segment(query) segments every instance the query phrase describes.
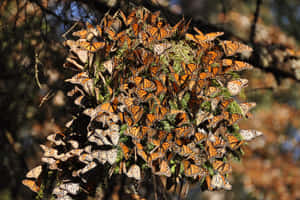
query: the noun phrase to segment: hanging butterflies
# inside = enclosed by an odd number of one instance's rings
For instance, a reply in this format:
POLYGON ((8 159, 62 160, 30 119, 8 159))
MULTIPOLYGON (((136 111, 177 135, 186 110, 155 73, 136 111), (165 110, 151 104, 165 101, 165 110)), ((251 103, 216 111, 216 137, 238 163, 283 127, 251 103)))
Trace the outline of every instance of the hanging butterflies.
MULTIPOLYGON (((74 118, 67 124, 67 130, 60 134, 52 134, 48 136, 51 146, 41 146, 44 152, 42 161, 47 169, 57 171, 57 177, 60 185, 54 187, 53 195, 61 199, 69 199, 81 192, 81 187, 89 193, 95 189, 88 176, 99 170, 109 177, 115 174, 125 174, 134 180, 142 181, 145 168, 151 173, 165 180, 163 186, 202 181, 206 181, 209 190, 226 189, 231 187, 225 178, 231 171, 229 152, 234 153, 246 142, 262 134, 253 130, 240 130, 240 133, 232 133, 240 119, 250 116, 249 110, 256 105, 252 103, 237 103, 234 97, 239 94, 248 83, 247 79, 236 79, 235 72, 253 68, 248 64, 227 56, 250 51, 251 47, 235 42, 216 40, 224 33, 215 32, 205 34, 194 27, 195 35, 187 33, 191 20, 185 23, 184 18, 172 27, 161 17, 159 12, 151 12, 143 8, 129 9, 129 16, 119 10, 113 17, 108 12, 99 24, 94 27, 87 23, 86 29, 72 33, 76 37, 80 38, 76 41, 69 40, 66 44, 71 48, 68 63, 75 66, 81 72, 66 80, 75 88, 68 93, 74 100, 79 109, 75 110, 74 118), (80 184, 72 182, 75 178, 80 184), (84 116, 84 123, 79 123, 84 116), (65 173, 68 168, 72 173, 65 173)), ((40 165, 28 173, 24 183, 34 191, 39 191, 41 186, 40 179, 41 169, 40 165)), ((138 188, 133 186, 134 191, 138 188)))

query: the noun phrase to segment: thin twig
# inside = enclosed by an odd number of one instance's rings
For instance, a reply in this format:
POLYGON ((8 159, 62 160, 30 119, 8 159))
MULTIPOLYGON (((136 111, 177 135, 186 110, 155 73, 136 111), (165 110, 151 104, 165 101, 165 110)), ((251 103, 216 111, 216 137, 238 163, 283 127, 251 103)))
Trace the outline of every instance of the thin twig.
POLYGON ((35 76, 36 82, 39 88, 41 89, 42 87, 38 77, 39 70, 38 69, 38 64, 42 64, 41 63, 38 57, 38 55, 35 51, 35 76))
POLYGON ((65 40, 66 39, 66 35, 71 31, 78 25, 79 21, 78 21, 72 25, 62 36, 65 40))
POLYGON ((42 99, 40 102, 39 107, 40 107, 47 101, 54 96, 54 94, 51 89, 42 99))
POLYGON ((256 3, 256 9, 254 15, 254 20, 251 26, 250 38, 250 42, 253 44, 254 44, 255 38, 256 28, 258 19, 260 12, 260 7, 262 3, 263 0, 257 0, 256 3))

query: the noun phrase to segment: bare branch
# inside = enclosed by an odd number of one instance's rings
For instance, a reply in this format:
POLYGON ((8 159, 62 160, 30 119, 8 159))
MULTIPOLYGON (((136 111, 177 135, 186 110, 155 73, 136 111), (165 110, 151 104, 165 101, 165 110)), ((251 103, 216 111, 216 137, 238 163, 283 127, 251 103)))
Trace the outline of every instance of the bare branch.
POLYGON ((250 42, 253 44, 255 39, 256 27, 258 19, 260 12, 260 7, 262 3, 262 0, 257 0, 256 3, 256 9, 254 15, 254 20, 251 26, 250 38, 250 42))

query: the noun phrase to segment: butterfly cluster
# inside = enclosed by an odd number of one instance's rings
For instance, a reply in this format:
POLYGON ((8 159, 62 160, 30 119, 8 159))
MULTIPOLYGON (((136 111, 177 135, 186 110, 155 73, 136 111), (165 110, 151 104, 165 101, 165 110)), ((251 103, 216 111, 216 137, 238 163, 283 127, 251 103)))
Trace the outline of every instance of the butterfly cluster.
MULTIPOLYGON (((60 196, 75 195, 81 190, 89 191, 86 175, 95 169, 107 170, 107 176, 114 174, 124 174, 128 177, 140 181, 147 172, 166 179, 164 186, 169 190, 179 182, 202 182, 203 187, 210 190, 227 189, 232 188, 226 177, 231 171, 230 158, 241 153, 240 148, 245 141, 251 140, 262 133, 252 130, 239 130, 237 123, 240 119, 251 117, 249 111, 256 103, 238 103, 235 98, 248 83, 247 79, 240 79, 237 72, 253 68, 249 64, 234 59, 235 54, 251 51, 250 47, 238 42, 218 40, 224 33, 218 32, 205 34, 194 27, 196 34, 187 33, 190 24, 183 19, 173 26, 162 19, 159 12, 152 13, 143 8, 133 9, 127 16, 121 10, 112 16, 106 14, 100 24, 93 26, 87 23, 86 29, 73 32, 74 40, 68 40, 64 43, 70 48, 70 53, 64 66, 81 71, 66 81, 74 87, 68 94, 79 108, 73 120, 67 123, 67 131, 48 136, 48 140, 52 143, 51 147, 40 145, 44 152, 42 162, 46 164, 45 169, 57 172, 62 183, 53 190, 53 194, 59 199, 66 198, 60 196)), ((38 175, 28 176, 24 183, 35 192, 39 191, 40 183, 41 166, 39 166, 38 175)), ((28 173, 34 173, 33 169, 28 173)))

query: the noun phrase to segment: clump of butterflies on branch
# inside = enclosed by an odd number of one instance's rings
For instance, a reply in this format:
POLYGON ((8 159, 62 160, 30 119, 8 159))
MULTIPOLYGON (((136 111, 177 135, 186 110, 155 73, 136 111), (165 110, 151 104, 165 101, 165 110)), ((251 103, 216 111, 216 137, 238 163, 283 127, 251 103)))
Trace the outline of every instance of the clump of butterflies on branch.
POLYGON ((240 130, 237 122, 242 119, 252 117, 249 111, 257 104, 249 102, 240 103, 237 97, 247 85, 248 80, 240 77, 238 72, 253 69, 250 64, 235 59, 235 55, 251 52, 251 47, 235 41, 226 41, 219 39, 223 32, 214 32, 206 34, 194 27, 194 34, 188 33, 190 21, 181 20, 173 26, 160 17, 160 12, 151 12, 143 8, 134 8, 126 15, 121 10, 112 15, 106 14, 100 23, 94 26, 86 22, 86 28, 72 32, 73 40, 66 40, 65 44, 69 49, 69 54, 63 67, 79 72, 65 81, 73 86, 67 94, 78 108, 72 120, 66 124, 65 132, 49 135, 47 138, 51 145, 40 145, 43 150, 42 164, 29 171, 22 183, 39 194, 52 179, 54 184, 50 192, 56 199, 70 199, 81 194, 88 195, 95 193, 96 184, 113 176, 124 176, 134 184, 126 190, 133 195, 131 199, 136 199, 139 194, 138 185, 143 181, 150 181, 152 176, 157 177, 165 191, 178 192, 183 184, 200 183, 203 190, 230 190, 232 186, 227 179, 231 169, 230 161, 242 155, 242 145, 263 133, 253 130, 240 130))

